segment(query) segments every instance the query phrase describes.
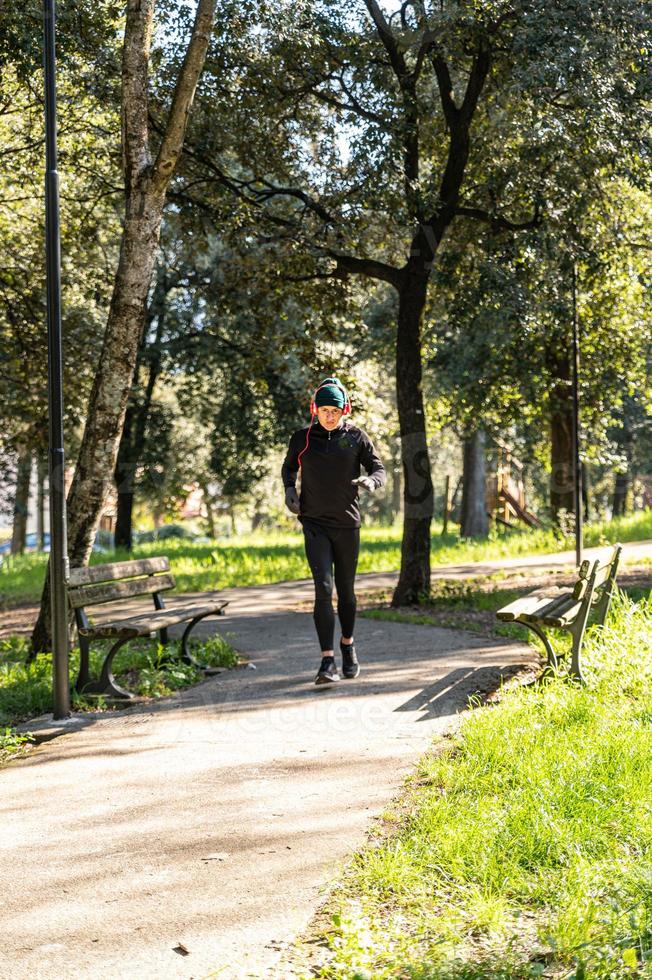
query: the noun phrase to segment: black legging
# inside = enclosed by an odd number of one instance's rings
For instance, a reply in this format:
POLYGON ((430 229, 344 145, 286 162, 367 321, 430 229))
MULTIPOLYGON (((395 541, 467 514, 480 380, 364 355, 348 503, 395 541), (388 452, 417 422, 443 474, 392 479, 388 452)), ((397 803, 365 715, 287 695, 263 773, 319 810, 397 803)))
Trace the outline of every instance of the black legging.
POLYGON ((343 637, 353 637, 356 607, 356 598, 354 592, 354 583, 359 551, 359 528, 332 528, 303 519, 305 548, 315 585, 314 619, 322 651, 333 649, 335 618, 332 604, 333 582, 333 567, 338 600, 337 611, 343 637))

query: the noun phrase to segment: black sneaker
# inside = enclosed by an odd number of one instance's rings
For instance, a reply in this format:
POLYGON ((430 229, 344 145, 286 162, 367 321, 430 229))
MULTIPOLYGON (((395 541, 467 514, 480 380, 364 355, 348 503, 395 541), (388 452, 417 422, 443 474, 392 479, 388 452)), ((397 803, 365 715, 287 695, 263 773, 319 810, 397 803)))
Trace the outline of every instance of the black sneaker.
POLYGON ((339 681, 340 677, 336 665, 334 656, 323 656, 320 667, 315 679, 315 684, 320 685, 339 681))
POLYGON ((354 644, 344 644, 340 642, 340 648, 342 655, 342 674, 344 678, 349 679, 356 678, 360 672, 360 667, 357 658, 354 644))

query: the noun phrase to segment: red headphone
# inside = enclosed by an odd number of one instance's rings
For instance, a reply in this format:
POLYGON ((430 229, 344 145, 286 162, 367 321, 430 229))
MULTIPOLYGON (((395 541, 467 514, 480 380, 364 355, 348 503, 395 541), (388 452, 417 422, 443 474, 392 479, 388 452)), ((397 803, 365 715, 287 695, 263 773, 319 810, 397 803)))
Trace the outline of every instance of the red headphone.
POLYGON ((322 388, 328 385, 333 385, 340 389, 344 395, 345 403, 342 412, 343 416, 349 414, 351 410, 350 400, 345 388, 337 378, 325 378, 315 391, 311 400, 310 406, 311 418, 306 437, 306 442, 304 447, 298 455, 298 461, 299 469, 301 466, 301 458, 308 448, 309 444, 309 436, 314 420, 317 415, 317 406, 315 400, 318 393, 322 388))
POLYGON ((311 417, 317 415, 317 407, 315 401, 318 392, 327 385, 333 385, 341 390, 345 400, 344 406, 342 410, 342 414, 345 415, 349 414, 351 410, 350 400, 345 388, 337 378, 325 378, 315 391, 310 403, 310 407, 311 417))

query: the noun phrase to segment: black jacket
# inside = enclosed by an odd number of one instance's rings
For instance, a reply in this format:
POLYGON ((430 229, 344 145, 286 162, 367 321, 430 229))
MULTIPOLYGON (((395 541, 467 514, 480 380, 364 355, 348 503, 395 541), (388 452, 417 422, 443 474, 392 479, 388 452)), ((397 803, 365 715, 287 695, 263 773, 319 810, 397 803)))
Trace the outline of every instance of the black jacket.
POLYGON ((296 431, 291 437, 287 454, 282 467, 282 479, 285 488, 294 487, 299 468, 299 454, 301 462, 300 520, 304 518, 333 527, 359 527, 361 522, 358 504, 358 487, 351 482, 360 475, 362 465, 378 489, 386 483, 386 473, 369 437, 364 431, 347 422, 328 432, 316 419, 310 430, 307 449, 308 426, 296 431))

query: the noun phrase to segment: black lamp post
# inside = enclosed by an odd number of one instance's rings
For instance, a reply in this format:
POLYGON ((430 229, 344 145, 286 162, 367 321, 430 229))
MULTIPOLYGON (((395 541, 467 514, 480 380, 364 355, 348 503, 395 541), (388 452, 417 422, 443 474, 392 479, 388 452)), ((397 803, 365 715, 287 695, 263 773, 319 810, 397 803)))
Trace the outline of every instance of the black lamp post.
POLYGON ((45 92, 46 173, 45 180, 47 292, 49 441, 50 580, 53 651, 53 713, 56 720, 70 715, 70 693, 68 663, 68 641, 67 586, 69 567, 67 548, 64 447, 63 442, 63 404, 60 271, 59 186, 57 166, 57 142, 55 60, 55 0, 44 0, 44 58, 45 92))
POLYGON ((572 264, 572 309, 573 331, 572 354, 573 360, 572 383, 573 413, 573 436, 575 527, 575 537, 576 565, 580 566, 582 559, 583 520, 582 505, 582 475, 580 455, 579 387, 579 329, 577 307, 577 272, 575 259, 572 264))

